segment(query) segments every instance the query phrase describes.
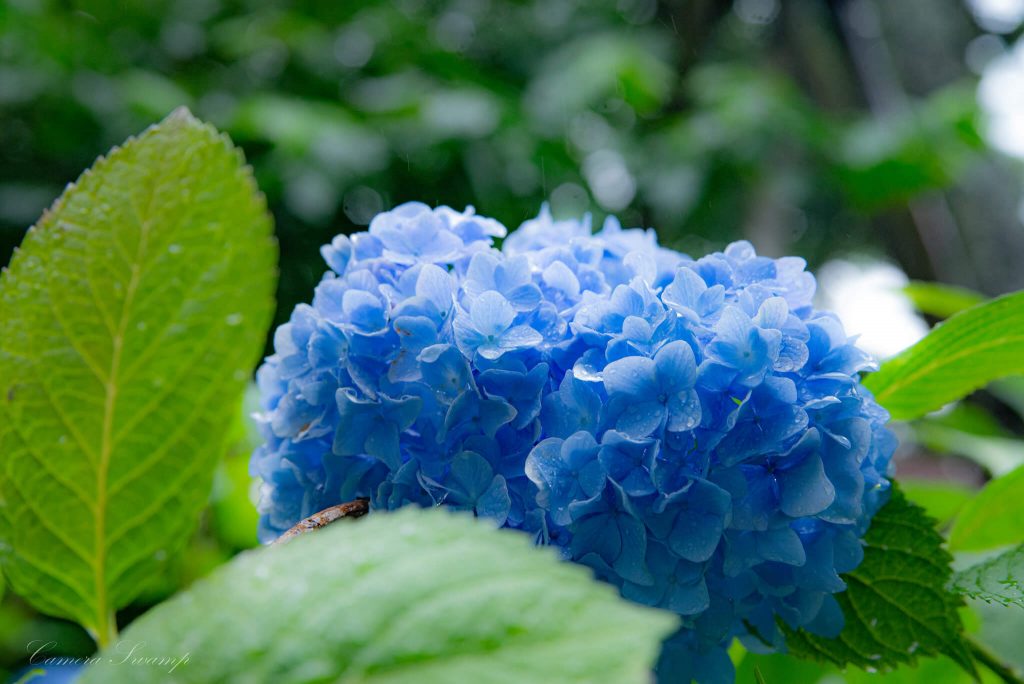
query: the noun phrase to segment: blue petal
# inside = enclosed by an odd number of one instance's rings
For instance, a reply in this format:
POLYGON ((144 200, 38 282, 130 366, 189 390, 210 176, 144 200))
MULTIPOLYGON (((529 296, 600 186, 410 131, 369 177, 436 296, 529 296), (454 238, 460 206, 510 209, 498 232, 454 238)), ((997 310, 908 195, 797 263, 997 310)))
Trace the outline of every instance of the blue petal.
POLYGON ((340 275, 344 274, 353 252, 352 244, 348 237, 344 235, 337 235, 329 245, 325 245, 320 248, 320 253, 331 269, 336 273, 340 275))
POLYGON ((365 451, 368 455, 376 457, 393 470, 397 470, 401 465, 399 445, 399 432, 396 425, 391 422, 377 422, 366 436, 365 443, 365 451))
POLYGON ((531 311, 537 308, 541 300, 542 296, 540 289, 535 285, 531 283, 527 283, 504 291, 504 294, 512 306, 518 311, 522 312, 531 311))
POLYGON ((471 304, 470 313, 470 319, 475 330, 485 337, 497 337, 509 328, 515 317, 515 310, 502 295, 494 291, 486 291, 471 304))
POLYGON ((691 430, 699 425, 702 417, 702 407, 698 393, 692 390, 688 390, 671 396, 668 405, 668 421, 666 426, 669 431, 676 432, 691 430))
POLYGON ((555 261, 544 270, 542 276, 544 282, 547 287, 560 291, 563 296, 573 299, 579 296, 580 290, 579 282, 572 270, 563 262, 559 261, 555 261))
POLYGON ((757 533, 757 550, 763 559, 798 566, 803 565, 806 561, 805 551, 798 535, 789 527, 782 527, 757 533))
POLYGON ((627 403, 623 410, 618 414, 615 424, 616 429, 632 437, 638 438, 647 437, 661 426, 666 416, 666 407, 656 401, 639 401, 634 403, 627 403))
POLYGON ((604 368, 602 375, 605 387, 609 395, 621 394, 644 399, 653 399, 657 393, 657 387, 655 377, 655 362, 645 357, 633 356, 614 361, 604 368))
POLYGON ((446 316, 453 304, 453 289, 451 277, 446 271, 433 264, 426 264, 421 268, 416 284, 415 292, 417 296, 422 297, 434 304, 438 311, 446 316))
POLYGON ((681 615, 695 615, 703 612, 710 606, 710 597, 707 585, 702 577, 696 581, 688 583, 677 582, 672 585, 667 596, 666 608, 681 615))
POLYGON ((540 344, 543 340, 542 336, 538 332, 528 325, 519 325, 511 328, 501 335, 499 344, 502 349, 509 350, 522 348, 533 347, 540 344))
POLYGON ((505 478, 499 475, 495 475, 489 488, 478 498, 476 506, 476 514, 481 517, 489 518, 498 526, 504 525, 508 517, 511 507, 511 502, 505 478))
POLYGON ((794 517, 810 516, 825 510, 835 500, 835 490, 825 474, 820 455, 816 453, 806 455, 797 465, 778 473, 777 477, 780 495, 780 508, 787 515, 794 517))
POLYGON ((694 354, 689 344, 683 341, 669 342, 659 350, 654 358, 655 369, 661 390, 670 393, 674 393, 692 389, 696 382, 696 366, 694 354))
POLYGON ((490 486, 494 476, 493 469, 486 459, 473 452, 463 452, 454 458, 451 464, 450 487, 461 494, 462 499, 473 504, 490 486))

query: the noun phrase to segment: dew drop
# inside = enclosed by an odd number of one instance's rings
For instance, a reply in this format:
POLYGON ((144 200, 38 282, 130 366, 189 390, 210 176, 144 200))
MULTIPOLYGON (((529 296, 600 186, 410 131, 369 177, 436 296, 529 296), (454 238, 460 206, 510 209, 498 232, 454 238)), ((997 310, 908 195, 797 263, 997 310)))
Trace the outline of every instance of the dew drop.
POLYGON ((171 254, 177 254, 181 253, 182 249, 181 245, 177 244, 172 244, 168 246, 168 252, 171 254))
POLYGON ((225 323, 229 326, 236 326, 242 323, 243 319, 242 314, 238 313, 233 313, 228 315, 225 319, 225 323))
POLYGON ((159 562, 164 561, 167 557, 167 553, 165 549, 160 549, 154 553, 154 559, 159 562))
POLYGON ((145 331, 147 327, 147 323, 143 321, 140 321, 136 326, 139 331, 145 331))

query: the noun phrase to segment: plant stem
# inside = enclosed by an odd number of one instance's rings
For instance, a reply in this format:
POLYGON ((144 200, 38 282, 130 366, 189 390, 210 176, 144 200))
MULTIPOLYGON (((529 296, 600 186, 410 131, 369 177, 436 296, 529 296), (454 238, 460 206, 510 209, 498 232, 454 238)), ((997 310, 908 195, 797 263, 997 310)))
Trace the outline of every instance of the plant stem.
POLYGON ((116 614, 111 610, 106 616, 106 618, 96 631, 94 635, 98 647, 101 651, 115 643, 118 638, 118 633, 116 619, 116 614))
POLYGON ((976 661, 984 665, 1008 684, 1024 684, 1024 679, 1018 671, 1005 663, 997 656, 985 646, 973 639, 968 637, 966 640, 972 655, 976 661))

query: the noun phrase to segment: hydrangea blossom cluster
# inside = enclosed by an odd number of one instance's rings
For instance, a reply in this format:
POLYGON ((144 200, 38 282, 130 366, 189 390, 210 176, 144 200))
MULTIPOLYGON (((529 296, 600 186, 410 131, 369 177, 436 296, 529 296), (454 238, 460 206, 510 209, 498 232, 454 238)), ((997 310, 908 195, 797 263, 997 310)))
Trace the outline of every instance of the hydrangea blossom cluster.
POLYGON ((683 615, 683 629, 666 643, 658 669, 662 681, 729 682, 734 676, 725 648, 737 636, 755 650, 785 647, 777 620, 824 635, 838 634, 844 619, 833 594, 845 589, 841 576, 862 561, 862 535, 887 494, 886 473, 896 440, 884 426, 888 417, 857 379, 872 363, 848 338, 836 316, 812 308, 815 281, 800 258, 764 259, 745 241, 696 260, 659 246, 653 230, 623 229, 612 217, 594 234, 588 220, 554 221, 546 209, 508 236, 500 222, 474 214, 409 202, 374 218, 367 232, 338 237, 321 251, 330 269, 316 289, 312 305, 300 305, 275 335, 275 352, 259 370, 264 444, 254 454, 251 469, 265 481, 261 499, 261 538, 269 541, 307 515, 355 497, 369 497, 373 509, 445 505, 533 535, 537 543, 557 547, 564 557, 587 565, 629 599, 683 615))

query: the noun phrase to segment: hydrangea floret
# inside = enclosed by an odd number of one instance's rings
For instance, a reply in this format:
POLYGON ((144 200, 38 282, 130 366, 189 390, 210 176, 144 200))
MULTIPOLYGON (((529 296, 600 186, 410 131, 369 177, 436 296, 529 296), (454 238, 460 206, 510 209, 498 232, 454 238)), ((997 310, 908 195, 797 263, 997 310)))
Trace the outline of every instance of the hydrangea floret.
POLYGON ((833 595, 846 587, 840 575, 857 567, 863 556, 861 539, 888 492, 887 472, 895 444, 886 413, 859 382, 859 373, 873 366, 832 314, 812 307, 815 282, 801 258, 765 259, 744 241, 696 260, 658 245, 654 230, 625 229, 612 217, 595 234, 588 220, 554 220, 546 208, 507 237, 504 225, 473 212, 409 202, 374 218, 366 232, 337 237, 321 251, 329 267, 310 305, 301 304, 275 334, 274 352, 259 370, 264 444, 253 454, 252 471, 262 479, 260 535, 267 542, 319 509, 364 496, 373 509, 445 505, 529 534, 573 561, 586 564, 629 599, 679 613, 685 626, 665 644, 658 670, 660 681, 729 682, 734 676, 726 649, 735 637, 754 650, 784 649, 779 623, 834 637, 843 626, 843 615, 833 595))

